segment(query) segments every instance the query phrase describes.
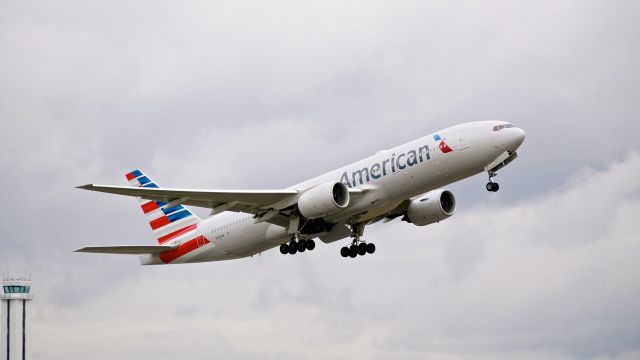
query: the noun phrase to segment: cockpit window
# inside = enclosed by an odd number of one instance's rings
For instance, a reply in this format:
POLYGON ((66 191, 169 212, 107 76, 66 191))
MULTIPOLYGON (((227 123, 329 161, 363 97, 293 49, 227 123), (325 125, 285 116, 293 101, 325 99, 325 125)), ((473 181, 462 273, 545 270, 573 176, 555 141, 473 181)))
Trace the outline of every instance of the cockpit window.
POLYGON ((505 124, 497 125, 493 127, 493 131, 499 131, 505 128, 510 128, 515 127, 511 124, 507 123, 505 124))

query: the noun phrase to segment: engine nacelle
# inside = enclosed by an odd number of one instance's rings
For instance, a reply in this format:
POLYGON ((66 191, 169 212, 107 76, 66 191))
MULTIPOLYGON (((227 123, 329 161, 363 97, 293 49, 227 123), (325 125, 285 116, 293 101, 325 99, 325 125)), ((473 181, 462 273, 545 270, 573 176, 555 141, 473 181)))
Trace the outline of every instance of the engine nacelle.
POLYGON ((411 201, 406 212, 406 220, 418 226, 423 226, 446 219, 455 213, 456 207, 456 202, 453 193, 444 189, 437 189, 429 192, 411 201))
POLYGON ((302 193, 298 200, 298 209, 303 216, 308 219, 313 219, 320 218, 332 215, 345 208, 349 205, 349 192, 347 186, 340 182, 332 182, 319 185, 302 193))

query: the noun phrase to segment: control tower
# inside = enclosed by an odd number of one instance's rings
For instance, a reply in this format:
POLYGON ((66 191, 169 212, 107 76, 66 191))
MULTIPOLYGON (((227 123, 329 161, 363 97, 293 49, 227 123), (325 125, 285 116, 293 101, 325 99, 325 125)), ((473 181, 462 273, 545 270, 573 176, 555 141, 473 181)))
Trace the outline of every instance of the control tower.
POLYGON ((31 282, 29 277, 23 277, 13 278, 8 276, 3 278, 2 285, 2 290, 0 294, 0 360, 22 360, 27 359, 28 352, 29 326, 28 317, 30 314, 30 303, 33 297, 30 293, 31 282))

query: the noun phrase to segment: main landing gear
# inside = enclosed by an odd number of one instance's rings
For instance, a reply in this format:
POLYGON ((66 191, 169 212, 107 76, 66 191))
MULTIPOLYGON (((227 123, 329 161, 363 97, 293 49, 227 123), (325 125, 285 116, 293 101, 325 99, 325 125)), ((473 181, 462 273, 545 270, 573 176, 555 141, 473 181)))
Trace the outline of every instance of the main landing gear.
POLYGON ((493 178, 498 174, 492 171, 489 171, 488 173, 489 177, 489 181, 486 185, 487 192, 488 191, 493 192, 497 192, 499 189, 499 184, 495 182, 494 182, 493 178))
POLYGON ((355 239, 352 244, 348 247, 341 248, 340 253, 342 257, 349 257, 354 258, 359 255, 362 256, 366 254, 373 254, 376 248, 374 244, 372 243, 357 242, 355 239))
POLYGON ((341 248, 340 253, 342 257, 349 257, 354 258, 359 255, 362 256, 366 254, 373 254, 376 248, 373 243, 366 243, 360 239, 363 234, 364 228, 364 224, 362 223, 352 224, 352 236, 354 239, 349 247, 345 246, 346 247, 341 248))
POLYGON ((306 240, 302 239, 297 241, 294 238, 289 244, 285 243, 280 245, 280 250, 281 254, 289 254, 293 255, 299 252, 303 252, 307 250, 312 251, 315 247, 315 240, 306 240))

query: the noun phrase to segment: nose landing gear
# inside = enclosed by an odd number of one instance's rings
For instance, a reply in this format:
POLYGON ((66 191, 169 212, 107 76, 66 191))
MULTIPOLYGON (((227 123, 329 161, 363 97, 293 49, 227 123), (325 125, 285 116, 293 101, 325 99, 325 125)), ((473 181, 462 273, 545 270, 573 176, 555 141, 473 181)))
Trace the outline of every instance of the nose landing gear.
POLYGON ((494 182, 491 182, 491 181, 487 183, 486 186, 487 191, 493 192, 497 192, 499 189, 499 184, 494 182))
POLYGON ((487 191, 492 192, 497 192, 499 189, 499 184, 495 182, 494 182, 493 178, 498 174, 493 171, 489 170, 488 173, 489 177, 489 181, 486 185, 486 187, 487 191))

